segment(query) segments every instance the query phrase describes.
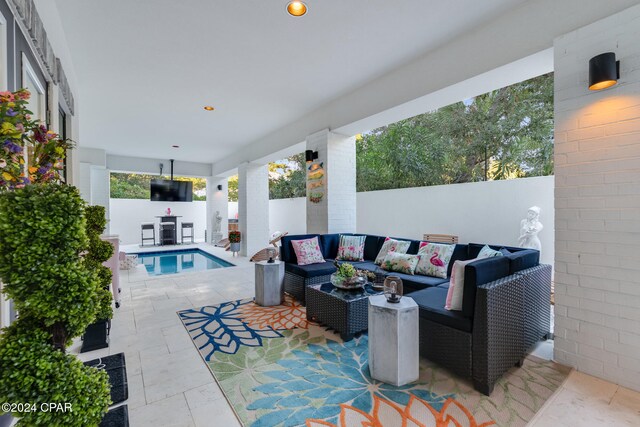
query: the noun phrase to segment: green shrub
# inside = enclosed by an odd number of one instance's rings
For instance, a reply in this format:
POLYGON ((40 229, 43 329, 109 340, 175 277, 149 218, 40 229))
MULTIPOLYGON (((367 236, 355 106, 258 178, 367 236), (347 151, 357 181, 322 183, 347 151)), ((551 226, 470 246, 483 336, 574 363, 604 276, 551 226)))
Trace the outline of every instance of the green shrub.
POLYGON ((9 327, 0 338, 0 366, 5 368, 0 376, 0 403, 15 403, 19 402, 35 404, 36 412, 28 411, 11 414, 21 418, 18 425, 27 426, 95 426, 99 424, 110 403, 109 385, 107 372, 87 367, 75 357, 54 348, 50 343, 52 338, 50 333, 37 327, 37 323, 21 315, 20 319, 9 327), (71 411, 41 411, 41 405, 50 403, 71 403, 71 411))
POLYGON ((83 217, 84 204, 76 188, 57 184, 27 185, 24 189, 0 193, 0 276, 3 280, 5 293, 13 300, 17 310, 39 319, 48 327, 60 321, 67 329, 67 335, 72 337, 78 335, 93 321, 96 309, 95 297, 97 281, 97 276, 83 266, 80 254, 86 247, 85 223, 83 217))
POLYGON ((239 231, 230 231, 229 234, 229 239, 230 243, 240 243, 241 241, 241 232, 239 231))
POLYGON ((112 307, 112 295, 109 289, 112 281, 112 273, 110 269, 101 264, 106 261, 113 255, 114 249, 111 243, 103 240, 100 237, 104 230, 106 223, 105 208, 102 206, 85 206, 85 213, 87 234, 89 242, 87 253, 85 255, 85 265, 87 269, 93 272, 97 275, 100 284, 100 288, 96 293, 96 305, 95 320, 101 320, 111 318, 113 314, 112 307))
POLYGON ((20 316, 0 337, 0 403, 33 403, 37 408, 11 413, 19 419, 19 425, 34 426, 97 426, 110 403, 108 378, 106 373, 85 366, 75 357, 64 352, 74 336, 79 336, 101 311, 105 293, 98 272, 88 269, 81 255, 87 250, 88 239, 85 231, 84 204, 76 188, 58 184, 39 184, 0 193, 0 277, 4 283, 4 291, 13 301, 20 316), (71 403, 71 411, 44 411, 39 406, 44 403, 71 403))

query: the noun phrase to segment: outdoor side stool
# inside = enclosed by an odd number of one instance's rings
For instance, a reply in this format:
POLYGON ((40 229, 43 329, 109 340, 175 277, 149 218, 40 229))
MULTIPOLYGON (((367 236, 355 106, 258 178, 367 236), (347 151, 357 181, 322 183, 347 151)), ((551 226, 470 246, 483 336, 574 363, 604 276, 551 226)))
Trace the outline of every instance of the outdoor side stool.
POLYGON ((194 244, 194 236, 193 223, 191 222, 182 222, 181 225, 181 241, 184 245, 184 241, 185 237, 190 238, 192 244, 193 242, 194 244), (190 234, 186 236, 185 235, 185 229, 189 229, 190 230, 190 234))
POLYGON ((141 226, 141 246, 144 246, 144 242, 148 240, 152 240, 154 246, 155 244, 155 227, 154 223, 142 223, 141 226), (145 230, 151 230, 152 234, 152 237, 145 237, 145 230))

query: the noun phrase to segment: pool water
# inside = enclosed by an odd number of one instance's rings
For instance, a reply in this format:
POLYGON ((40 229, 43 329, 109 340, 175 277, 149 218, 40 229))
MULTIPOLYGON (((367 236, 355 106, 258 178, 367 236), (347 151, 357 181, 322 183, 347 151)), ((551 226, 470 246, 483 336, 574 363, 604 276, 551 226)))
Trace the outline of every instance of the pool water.
POLYGON ((199 249, 188 249, 186 250, 178 250, 158 252, 152 252, 138 253, 138 264, 144 265, 149 275, 155 276, 207 270, 230 267, 235 265, 199 249))

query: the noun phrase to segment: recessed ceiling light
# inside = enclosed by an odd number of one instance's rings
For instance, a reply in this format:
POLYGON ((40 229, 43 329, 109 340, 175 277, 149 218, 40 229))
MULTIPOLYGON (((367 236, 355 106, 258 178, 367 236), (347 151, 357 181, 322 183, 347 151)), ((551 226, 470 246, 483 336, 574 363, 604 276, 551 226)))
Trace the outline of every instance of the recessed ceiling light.
POLYGON ((212 106, 204 106, 204 109, 208 111, 212 111, 216 109, 212 106))
POLYGON ((172 145, 172 148, 178 148, 181 146, 177 145, 172 145))
POLYGON ((307 7, 305 3, 301 1, 297 0, 296 0, 289 2, 287 6, 287 12, 291 15, 295 17, 304 16, 307 12, 307 7))

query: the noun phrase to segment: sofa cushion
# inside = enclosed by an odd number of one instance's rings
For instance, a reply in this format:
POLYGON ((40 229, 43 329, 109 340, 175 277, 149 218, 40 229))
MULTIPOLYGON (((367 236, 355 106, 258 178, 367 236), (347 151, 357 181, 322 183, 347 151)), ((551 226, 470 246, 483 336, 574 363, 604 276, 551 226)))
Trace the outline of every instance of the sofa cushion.
POLYGON ((415 292, 410 295, 419 307, 419 316, 426 319, 466 332, 471 332, 472 328, 472 319, 465 316, 459 311, 449 311, 444 308, 447 294, 447 290, 439 287, 430 288, 415 292))
POLYGON ((533 249, 525 249, 525 250, 514 252, 504 256, 510 261, 510 274, 514 274, 520 271, 537 266, 539 263, 540 251, 533 249))
POLYGON ((286 263, 292 263, 297 264, 297 258, 295 252, 291 243, 292 240, 298 240, 312 238, 318 236, 318 234, 308 234, 304 235, 289 235, 282 237, 281 242, 281 246, 280 250, 281 254, 281 258, 280 259, 286 263))
POLYGON ((374 272, 382 270, 380 268, 380 267, 373 262, 371 261, 365 261, 361 262, 350 262, 358 269, 365 270, 374 272))
POLYGON ((371 235, 366 235, 365 239, 364 256, 364 261, 374 261, 384 241, 385 237, 381 236, 371 235))
POLYGON ((320 235, 320 247, 322 252, 325 259, 335 259, 337 255, 340 237, 340 234, 334 233, 336 234, 328 234, 320 235))
POLYGON ((437 286, 448 281, 445 279, 428 276, 412 275, 401 273, 392 272, 388 272, 384 275, 388 276, 391 275, 400 277, 403 282, 403 293, 406 294, 417 291, 427 288, 437 286))
POLYGON ((359 235, 340 235, 338 250, 337 254, 335 258, 340 260, 351 261, 364 261, 364 248, 365 236, 359 235))
POLYGON ((400 240, 389 237, 385 239, 383 244, 375 259, 375 263, 379 265, 382 263, 388 252, 395 252, 403 254, 406 253, 412 241, 406 240, 400 240))
POLYGON ((326 275, 330 275, 336 271, 336 269, 332 262, 327 261, 327 262, 315 264, 305 265, 300 265, 289 263, 285 263, 285 271, 305 278, 309 278, 326 275))
POLYGON ((485 284, 509 275, 509 267, 510 263, 508 258, 504 256, 498 256, 474 261, 466 265, 464 272, 464 288, 462 310, 463 314, 468 317, 472 317, 474 313, 476 292, 478 286, 485 284))
POLYGON ((466 244, 456 244, 449 263, 447 273, 447 277, 450 277, 453 265, 455 261, 460 260, 465 260, 470 259, 468 256, 468 248, 466 244))

